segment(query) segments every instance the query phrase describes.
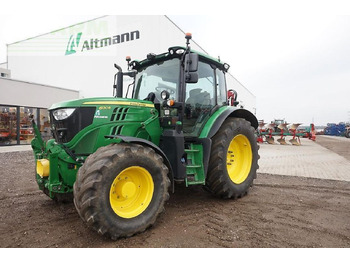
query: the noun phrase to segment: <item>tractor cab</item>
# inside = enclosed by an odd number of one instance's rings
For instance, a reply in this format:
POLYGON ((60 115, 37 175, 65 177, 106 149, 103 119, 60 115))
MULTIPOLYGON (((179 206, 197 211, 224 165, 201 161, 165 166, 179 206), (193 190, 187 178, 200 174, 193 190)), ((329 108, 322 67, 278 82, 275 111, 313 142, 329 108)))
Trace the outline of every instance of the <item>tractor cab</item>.
POLYGON ((201 53, 192 51, 188 43, 191 38, 191 34, 186 34, 187 43, 187 47, 169 47, 168 52, 159 55, 151 54, 147 54, 147 59, 140 61, 134 61, 130 62, 130 57, 127 57, 129 72, 119 74, 118 79, 126 75, 130 76, 134 78, 133 85, 124 90, 123 89, 121 80, 113 86, 117 89, 116 97, 121 96, 150 101, 154 104, 159 113, 159 118, 161 126, 165 129, 171 128, 183 131, 184 137, 198 137, 209 117, 222 106, 228 105, 226 87, 225 74, 230 66, 201 53))
POLYGON ((168 52, 158 55, 148 54, 146 59, 141 61, 131 61, 130 57, 127 58, 129 72, 125 73, 119 72, 116 78, 117 82, 114 86, 116 90, 116 97, 120 96, 125 97, 131 96, 133 99, 150 101, 154 104, 159 116, 159 121, 162 132, 160 139, 160 148, 165 154, 169 160, 174 174, 174 179, 178 181, 185 181, 186 185, 195 184, 204 184, 208 166, 211 143, 210 139, 204 137, 200 139, 200 134, 213 114, 221 108, 228 105, 225 75, 230 66, 206 55, 191 51, 189 43, 192 34, 186 34, 186 47, 169 47, 168 52), (122 80, 125 75, 133 78, 133 83, 124 90, 122 80))

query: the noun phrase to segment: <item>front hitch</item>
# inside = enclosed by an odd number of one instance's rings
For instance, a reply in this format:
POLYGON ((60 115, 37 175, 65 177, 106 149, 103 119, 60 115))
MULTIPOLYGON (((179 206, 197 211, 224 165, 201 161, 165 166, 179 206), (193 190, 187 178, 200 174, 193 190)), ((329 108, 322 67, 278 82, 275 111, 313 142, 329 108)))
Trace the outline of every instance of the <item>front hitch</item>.
POLYGON ((34 134, 35 136, 31 143, 32 148, 35 153, 35 154, 41 152, 39 153, 44 153, 45 151, 45 145, 40 132, 37 125, 36 124, 34 118, 33 118, 34 116, 32 114, 31 119, 32 126, 34 130, 34 134))
POLYGON ((53 199, 57 193, 65 193, 70 190, 65 186, 64 186, 60 180, 58 171, 59 163, 58 165, 59 159, 58 155, 60 151, 58 149, 52 150, 52 144, 45 145, 38 127, 32 117, 31 121, 35 136, 31 143, 32 148, 34 152, 34 155, 36 163, 36 179, 40 189, 44 191, 49 197, 53 199))

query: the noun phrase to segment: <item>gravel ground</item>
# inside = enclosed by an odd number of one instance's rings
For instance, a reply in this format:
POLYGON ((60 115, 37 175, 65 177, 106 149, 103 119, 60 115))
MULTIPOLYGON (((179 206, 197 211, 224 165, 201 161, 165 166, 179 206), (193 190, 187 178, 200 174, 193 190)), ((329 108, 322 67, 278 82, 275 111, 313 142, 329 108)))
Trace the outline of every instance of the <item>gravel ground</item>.
MULTIPOLYGON (((346 247, 350 248, 350 182, 309 178, 264 174, 260 173, 248 195, 239 200, 220 200, 198 187, 186 188, 177 184, 175 194, 171 194, 170 199, 166 205, 166 210, 158 219, 155 225, 143 233, 129 238, 112 241, 99 235, 85 226, 76 211, 73 203, 63 204, 52 201, 38 189, 34 177, 34 159, 31 152, 0 153, 0 247, 346 247)), ((340 148, 344 143, 333 146, 334 140, 323 137, 316 142, 350 159, 350 150, 340 148)))

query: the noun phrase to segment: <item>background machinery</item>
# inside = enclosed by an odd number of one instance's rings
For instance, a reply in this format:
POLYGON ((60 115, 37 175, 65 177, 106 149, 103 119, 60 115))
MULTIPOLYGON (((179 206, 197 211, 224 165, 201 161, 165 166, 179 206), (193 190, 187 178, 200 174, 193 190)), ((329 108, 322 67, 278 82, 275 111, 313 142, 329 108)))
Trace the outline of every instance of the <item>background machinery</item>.
POLYGON ((263 120, 259 121, 259 126, 257 132, 257 141, 261 143, 266 142, 269 144, 274 144, 274 136, 279 136, 280 138, 276 141, 283 145, 287 144, 285 140, 286 136, 293 136, 289 141, 292 145, 301 145, 300 137, 308 138, 315 141, 316 137, 316 133, 315 128, 313 123, 307 128, 303 130, 297 129, 301 125, 300 123, 292 124, 287 123, 285 120, 279 119, 275 119, 272 123, 266 124, 263 120))
POLYGON ((337 124, 335 123, 327 123, 327 125, 324 129, 324 133, 325 135, 336 136, 342 136, 349 137, 349 124, 346 124, 345 122, 341 122, 337 124))

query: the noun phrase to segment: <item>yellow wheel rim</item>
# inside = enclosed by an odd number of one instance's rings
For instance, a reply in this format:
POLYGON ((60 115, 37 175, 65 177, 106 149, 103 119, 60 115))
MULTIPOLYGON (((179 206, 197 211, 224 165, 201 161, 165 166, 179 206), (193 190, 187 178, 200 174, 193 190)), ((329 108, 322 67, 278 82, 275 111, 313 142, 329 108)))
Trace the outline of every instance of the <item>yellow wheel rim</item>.
POLYGON ((112 184, 110 190, 110 204, 114 212, 119 216, 123 218, 133 218, 139 215, 146 210, 150 203, 152 199, 154 190, 154 185, 153 180, 151 175, 145 168, 137 166, 133 166, 125 169, 117 175, 112 184))
POLYGON ((250 173, 252 161, 252 154, 251 145, 247 137, 241 134, 239 134, 232 139, 228 148, 227 155, 227 171, 230 178, 235 184, 240 184, 244 182, 250 173))

